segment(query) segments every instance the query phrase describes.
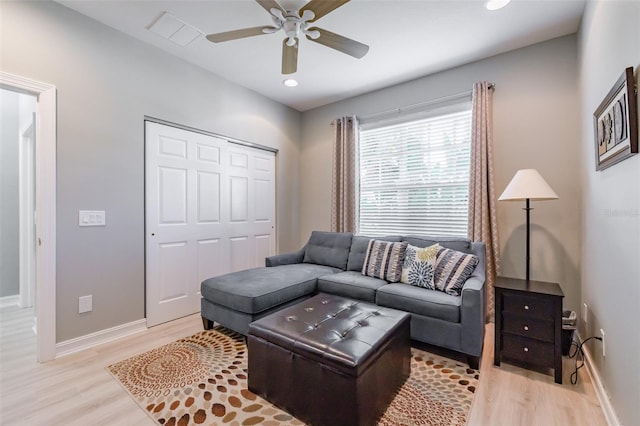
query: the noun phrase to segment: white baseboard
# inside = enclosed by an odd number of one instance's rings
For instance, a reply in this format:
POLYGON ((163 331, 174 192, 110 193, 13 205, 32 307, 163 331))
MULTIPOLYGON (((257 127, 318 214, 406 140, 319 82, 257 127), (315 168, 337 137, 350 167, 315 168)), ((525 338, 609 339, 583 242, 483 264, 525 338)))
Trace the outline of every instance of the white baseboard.
POLYGON ((56 358, 62 357, 68 355, 109 342, 140 332, 147 330, 146 319, 142 319, 110 328, 62 342, 56 344, 56 358))
MULTIPOLYGON (((609 396, 605 389, 598 370, 592 360, 592 358, 588 349, 585 344, 582 349, 585 355, 585 362, 589 376, 594 387, 598 399, 606 419, 609 426, 621 426, 610 400, 609 396)), ((578 333, 578 340, 582 343, 582 339, 578 333)))
POLYGON ((18 305, 19 301, 19 295, 12 295, 8 296, 0 297, 0 308, 9 307, 9 306, 18 305))

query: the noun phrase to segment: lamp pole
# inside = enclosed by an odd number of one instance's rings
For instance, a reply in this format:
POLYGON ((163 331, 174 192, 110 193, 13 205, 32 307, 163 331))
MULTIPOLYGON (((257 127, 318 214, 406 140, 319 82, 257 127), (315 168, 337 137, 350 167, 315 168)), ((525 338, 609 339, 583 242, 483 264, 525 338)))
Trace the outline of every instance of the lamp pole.
POLYGON ((533 208, 530 208, 530 199, 526 197, 526 208, 525 206, 526 214, 526 281, 528 282, 530 278, 530 212, 533 208))

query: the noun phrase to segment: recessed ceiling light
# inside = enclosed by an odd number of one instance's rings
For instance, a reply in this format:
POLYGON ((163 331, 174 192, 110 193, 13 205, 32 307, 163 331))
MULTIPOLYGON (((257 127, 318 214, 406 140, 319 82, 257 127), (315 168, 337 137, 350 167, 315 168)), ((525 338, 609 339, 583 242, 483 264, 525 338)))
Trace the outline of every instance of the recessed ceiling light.
POLYGON ((292 79, 287 79, 283 81, 283 84, 288 87, 295 87, 299 84, 298 83, 296 80, 292 79))
POLYGON ((485 8, 489 10, 497 10, 502 8, 506 6, 512 0, 487 0, 485 3, 485 8))

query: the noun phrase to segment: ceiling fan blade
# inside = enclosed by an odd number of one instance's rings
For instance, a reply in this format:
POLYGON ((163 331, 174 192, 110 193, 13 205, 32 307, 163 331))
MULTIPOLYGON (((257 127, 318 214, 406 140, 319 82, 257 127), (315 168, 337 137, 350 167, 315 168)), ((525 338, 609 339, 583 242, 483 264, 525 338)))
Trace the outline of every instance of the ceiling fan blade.
POLYGON ((309 31, 318 31, 321 35, 315 39, 307 36, 309 40, 326 46, 356 58, 361 58, 365 56, 369 50, 369 46, 351 39, 329 31, 315 27, 309 29, 309 31))
POLYGON ((292 46, 287 45, 288 38, 283 39, 282 69, 282 74, 292 74, 297 71, 298 53, 298 38, 295 38, 296 43, 292 46))
POLYGON ((257 3, 262 7, 270 14, 271 14, 271 9, 274 8, 279 9, 284 15, 286 12, 279 4, 276 0, 256 0, 257 3))
POLYGON ((267 34, 262 30, 267 29, 272 29, 272 27, 266 26, 259 27, 254 27, 224 32, 206 35, 207 40, 216 43, 239 39, 254 36, 267 34))
POLYGON ((299 12, 301 17, 305 10, 313 11, 315 15, 313 19, 312 19, 307 22, 314 22, 319 19, 341 6, 349 2, 351 0, 311 0, 305 5, 301 8, 299 12))

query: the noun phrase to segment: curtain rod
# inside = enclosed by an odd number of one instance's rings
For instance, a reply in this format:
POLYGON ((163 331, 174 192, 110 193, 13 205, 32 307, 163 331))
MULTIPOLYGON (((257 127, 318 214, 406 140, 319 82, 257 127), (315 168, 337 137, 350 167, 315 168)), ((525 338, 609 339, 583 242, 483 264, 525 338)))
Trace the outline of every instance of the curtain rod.
MULTIPOLYGON (((361 120, 368 120, 380 116, 386 115, 392 113, 399 113, 405 110, 409 109, 413 109, 419 107, 427 106, 436 103, 443 102, 449 100, 460 98, 471 95, 473 91, 467 91, 459 93, 445 96, 426 101, 405 106, 391 109, 367 115, 358 117, 361 120)), ((491 89, 495 89, 495 84, 490 82, 489 87, 491 89)), ((331 124, 333 125, 333 121, 331 124)))

